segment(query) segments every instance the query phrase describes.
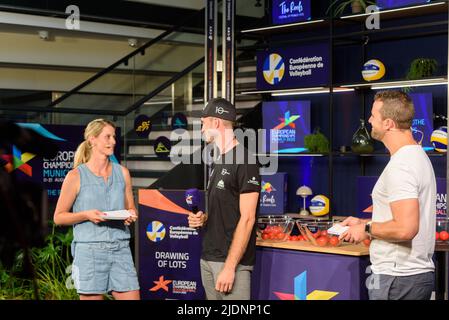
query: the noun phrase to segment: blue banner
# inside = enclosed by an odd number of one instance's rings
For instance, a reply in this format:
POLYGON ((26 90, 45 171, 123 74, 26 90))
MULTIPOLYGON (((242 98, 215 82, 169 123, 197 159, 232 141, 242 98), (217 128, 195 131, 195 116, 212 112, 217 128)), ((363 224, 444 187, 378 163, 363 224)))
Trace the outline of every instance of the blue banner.
POLYGON ((274 48, 264 51, 257 52, 257 90, 295 89, 293 88, 325 86, 328 84, 329 76, 329 47, 327 43, 319 43, 321 44, 298 46, 299 47, 274 48))
MULTIPOLYGON (((184 191, 165 191, 142 189, 138 193, 139 213, 139 278, 142 299, 149 300, 176 299, 183 300, 204 299, 204 290, 202 286, 200 269, 201 243, 201 236, 197 229, 189 228, 187 219, 189 211, 186 203, 184 191)), ((204 211, 204 193, 200 191, 199 209, 204 211)))
POLYGON ((377 0, 376 3, 379 8, 384 10, 385 9, 401 7, 405 7, 405 6, 421 4, 428 3, 431 1, 429 0, 377 0))
POLYGON ((274 25, 295 23, 296 22, 306 21, 311 19, 311 5, 310 0, 272 0, 272 24, 274 25))
MULTIPOLYGON (((49 201, 57 201, 60 194, 61 187, 67 173, 73 168, 73 164, 75 152, 79 144, 84 141, 84 132, 85 126, 65 125, 44 125, 36 123, 18 123, 19 126, 35 131, 44 137, 48 139, 50 143, 56 144, 59 150, 55 158, 48 159, 20 150, 16 147, 12 145, 12 154, 10 157, 12 174, 15 174, 17 178, 23 181, 31 181, 42 185, 47 191, 49 201)), ((121 149, 120 142, 117 138, 114 153, 110 161, 119 162, 121 149)), ((116 128, 116 136, 121 137, 120 128, 116 128)))
MULTIPOLYGON (((361 176, 357 178, 357 216, 361 218, 371 218, 373 209, 372 195, 372 191, 379 177, 373 176, 361 176)), ((437 218, 442 218, 447 216, 447 205, 446 182, 446 178, 436 178, 437 186, 436 214, 437 218)))
POLYGON ((263 128, 267 131, 266 148, 266 153, 296 153, 306 151, 304 147, 304 136, 310 134, 311 129, 310 124, 310 101, 274 101, 270 102, 263 102, 262 110, 263 116, 263 128))
POLYGON ((415 110, 415 116, 412 125, 412 132, 414 137, 417 142, 421 144, 426 151, 429 151, 434 149, 432 144, 430 140, 433 129, 433 112, 432 97, 432 93, 413 93, 409 95, 413 101, 415 110))
POLYGON ((262 175, 262 185, 261 190, 259 211, 259 215, 263 215, 284 214, 286 210, 287 200, 287 173, 282 173, 280 172, 273 175, 262 175))

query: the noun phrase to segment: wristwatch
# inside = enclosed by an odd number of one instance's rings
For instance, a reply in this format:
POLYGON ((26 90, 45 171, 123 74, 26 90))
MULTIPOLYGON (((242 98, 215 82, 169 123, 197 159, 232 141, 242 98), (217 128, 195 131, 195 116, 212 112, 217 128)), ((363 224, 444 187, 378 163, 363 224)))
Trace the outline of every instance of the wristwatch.
POLYGON ((365 232, 369 235, 370 239, 372 236, 371 231, 371 227, 372 221, 370 221, 366 223, 365 228, 365 232))

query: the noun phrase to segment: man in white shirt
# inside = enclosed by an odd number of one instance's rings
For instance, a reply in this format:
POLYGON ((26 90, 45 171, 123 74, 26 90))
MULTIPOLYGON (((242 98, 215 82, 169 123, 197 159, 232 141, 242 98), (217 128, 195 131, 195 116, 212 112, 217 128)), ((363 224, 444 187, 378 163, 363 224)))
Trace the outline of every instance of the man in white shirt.
POLYGON ((399 91, 384 91, 376 94, 369 121, 372 126, 371 136, 384 144, 391 154, 390 160, 378 180, 372 192, 373 204, 372 221, 349 217, 342 224, 351 228, 339 237, 354 244, 371 237, 370 256, 372 273, 369 289, 370 300, 390 300, 406 299, 419 300, 430 299, 434 286, 434 264, 432 258, 434 252, 436 224, 435 220, 436 188, 436 181, 432 164, 421 146, 416 143, 412 135, 411 126, 414 115, 414 106, 409 96, 399 91))

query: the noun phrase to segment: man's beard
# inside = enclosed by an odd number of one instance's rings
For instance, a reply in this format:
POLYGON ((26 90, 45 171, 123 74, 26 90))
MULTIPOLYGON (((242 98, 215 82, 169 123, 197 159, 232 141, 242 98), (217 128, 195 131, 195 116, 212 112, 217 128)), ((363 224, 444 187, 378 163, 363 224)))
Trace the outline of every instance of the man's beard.
POLYGON ((206 144, 210 144, 214 142, 214 140, 212 136, 208 135, 205 132, 203 135, 203 140, 206 144))
POLYGON ((373 128, 370 133, 372 139, 374 139, 380 141, 382 140, 383 136, 379 133, 375 131, 374 130, 373 128))

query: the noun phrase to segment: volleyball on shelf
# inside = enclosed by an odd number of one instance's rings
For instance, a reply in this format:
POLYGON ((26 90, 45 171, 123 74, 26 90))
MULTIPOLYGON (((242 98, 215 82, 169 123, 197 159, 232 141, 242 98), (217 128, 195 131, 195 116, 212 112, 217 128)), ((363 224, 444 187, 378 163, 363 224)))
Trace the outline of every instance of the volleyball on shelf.
POLYGON ((437 152, 446 152, 447 150, 447 144, 448 140, 447 135, 447 128, 446 126, 442 126, 432 132, 431 139, 432 144, 437 152))
POLYGON ((310 212, 315 216, 321 216, 325 215, 329 213, 329 200, 326 196, 322 195, 317 195, 311 199, 311 202, 309 208, 310 212))
POLYGON ((381 79, 385 74, 386 70, 386 69, 383 63, 379 60, 375 59, 371 59, 365 63, 362 69, 362 75, 364 80, 369 81, 373 81, 381 79))

